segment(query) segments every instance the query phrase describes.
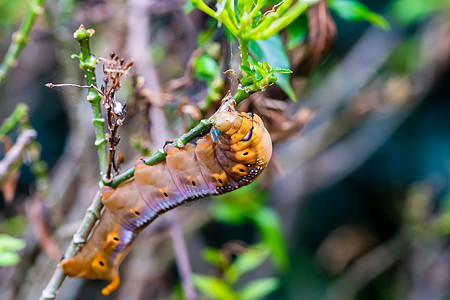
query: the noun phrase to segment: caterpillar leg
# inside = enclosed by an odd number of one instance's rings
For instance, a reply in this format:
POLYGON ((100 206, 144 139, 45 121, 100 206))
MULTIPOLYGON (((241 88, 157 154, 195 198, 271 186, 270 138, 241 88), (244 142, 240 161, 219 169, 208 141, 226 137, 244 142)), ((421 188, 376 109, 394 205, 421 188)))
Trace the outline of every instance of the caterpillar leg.
POLYGON ((102 294, 104 295, 108 295, 118 287, 120 283, 120 279, 119 277, 115 277, 109 284, 109 285, 102 289, 102 294))

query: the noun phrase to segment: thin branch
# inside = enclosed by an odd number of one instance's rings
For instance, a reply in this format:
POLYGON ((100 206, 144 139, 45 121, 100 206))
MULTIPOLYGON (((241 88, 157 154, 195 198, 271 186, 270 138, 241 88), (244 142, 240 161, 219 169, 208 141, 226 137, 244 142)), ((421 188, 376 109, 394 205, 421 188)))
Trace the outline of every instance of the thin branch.
MULTIPOLYGON (((93 122, 96 137, 95 144, 98 153, 99 161, 100 176, 103 177, 107 167, 107 148, 106 146, 107 142, 105 138, 104 125, 105 121, 102 116, 101 107, 101 103, 102 95, 97 88, 90 88, 86 99, 90 102, 93 115, 92 124, 93 122)), ((74 38, 79 42, 81 51, 79 55, 72 55, 79 59, 80 67, 85 73, 86 81, 88 86, 97 86, 95 71, 97 60, 91 53, 89 43, 90 39, 95 32, 93 29, 87 29, 82 25, 74 32, 74 38)))
MULTIPOLYGON (((87 98, 91 105, 93 116, 93 123, 96 137, 95 144, 98 151, 100 173, 101 179, 105 172, 107 164, 107 155, 106 142, 104 128, 104 121, 101 111, 101 101, 102 97, 97 88, 90 88, 88 94, 87 98)), ((65 258, 71 258, 76 252, 78 245, 83 244, 87 238, 96 221, 100 218, 100 213, 103 206, 101 200, 101 193, 99 190, 88 208, 79 228, 73 237, 72 241, 65 253, 65 258)), ((80 62, 80 67, 85 73, 88 86, 96 86, 95 69, 97 59, 90 53, 89 42, 90 37, 94 34, 94 30, 90 29, 86 30, 85 26, 81 25, 74 34, 74 38, 80 43, 81 54, 73 56, 78 58, 80 62)), ((46 287, 42 292, 40 299, 42 300, 55 299, 60 287, 66 276, 58 264, 58 265, 52 277, 46 287)))
POLYGON ((0 128, 0 139, 4 138, 7 135, 20 123, 24 121, 24 120, 28 118, 28 107, 27 105, 23 103, 18 103, 20 104, 17 104, 13 112, 9 117, 4 120, 0 128))
POLYGON ((28 41, 28 37, 34 23, 36 16, 42 14, 44 10, 42 6, 42 0, 33 0, 30 4, 25 18, 23 22, 18 31, 13 34, 11 44, 0 66, 0 85, 2 84, 8 73, 12 68, 16 65, 18 57, 24 47, 28 41))
POLYGON ((37 135, 36 131, 31 129, 27 129, 22 132, 19 136, 16 142, 12 147, 5 155, 4 159, 0 163, 0 182, 3 181, 8 174, 13 165, 18 162, 22 155, 26 147, 35 139, 37 135))
POLYGON ((66 83, 60 84, 48 83, 44 85, 48 88, 66 87, 72 87, 83 88, 94 89, 101 95, 103 95, 103 93, 94 85, 93 84, 89 85, 82 85, 66 83))
MULTIPOLYGON (((86 240, 89 234, 95 223, 99 217, 99 213, 102 207, 101 199, 102 195, 100 191, 98 191, 91 204, 87 209, 84 217, 79 228, 73 236, 72 240, 64 255, 64 258, 70 258, 74 256, 79 245, 83 244, 86 240)), ((54 273, 49 282, 42 292, 42 293, 39 299, 42 300, 51 300, 55 299, 58 292, 66 276, 66 275, 62 270, 59 264, 58 264, 54 273)))
POLYGON ((176 262, 180 276, 181 280, 182 287, 185 294, 186 300, 193 300, 197 299, 197 295, 192 283, 192 272, 185 240, 183 234, 178 217, 177 211, 173 210, 168 216, 170 224, 170 233, 174 251, 175 255, 176 262))

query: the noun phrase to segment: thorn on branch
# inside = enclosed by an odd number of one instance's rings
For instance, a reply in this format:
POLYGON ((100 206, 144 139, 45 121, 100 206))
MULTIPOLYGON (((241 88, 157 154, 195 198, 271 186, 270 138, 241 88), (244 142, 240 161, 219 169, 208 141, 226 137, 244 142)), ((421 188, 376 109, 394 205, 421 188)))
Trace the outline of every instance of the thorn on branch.
POLYGON ((103 92, 98 89, 95 85, 82 85, 66 83, 58 84, 50 83, 48 83, 44 85, 48 88, 66 87, 87 88, 89 89, 92 88, 96 90, 96 91, 102 95, 103 95, 103 92))

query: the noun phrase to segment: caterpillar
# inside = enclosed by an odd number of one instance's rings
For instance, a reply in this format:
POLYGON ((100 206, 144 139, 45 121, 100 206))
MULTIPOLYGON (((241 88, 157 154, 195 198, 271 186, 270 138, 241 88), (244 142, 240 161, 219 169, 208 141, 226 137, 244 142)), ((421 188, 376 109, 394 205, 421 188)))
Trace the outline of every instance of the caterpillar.
POLYGON ((233 111, 216 113, 212 120, 213 127, 209 133, 182 148, 177 148, 170 143, 163 148, 167 154, 165 161, 152 166, 146 166, 142 158, 136 159, 134 178, 123 183, 115 189, 107 186, 102 188, 102 202, 105 208, 102 217, 96 225, 92 234, 82 249, 72 258, 62 260, 61 266, 66 275, 73 277, 83 277, 91 279, 103 279, 111 282, 101 291, 105 296, 117 288, 120 282, 118 268, 138 234, 159 215, 184 203, 210 195, 218 195, 229 192, 251 183, 266 167, 272 155, 272 144, 270 136, 259 116, 251 113, 240 113, 233 111))

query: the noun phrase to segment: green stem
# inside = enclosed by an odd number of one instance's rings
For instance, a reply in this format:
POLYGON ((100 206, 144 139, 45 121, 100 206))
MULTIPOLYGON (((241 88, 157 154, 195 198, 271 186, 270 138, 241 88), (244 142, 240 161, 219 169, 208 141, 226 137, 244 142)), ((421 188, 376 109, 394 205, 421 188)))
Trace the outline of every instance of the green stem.
POLYGON ((30 4, 25 18, 18 31, 13 34, 11 44, 0 66, 0 85, 2 84, 8 73, 16 64, 19 55, 24 47, 27 43, 29 34, 31 30, 37 15, 43 14, 42 0, 33 0, 30 4))
POLYGON ((213 18, 217 18, 215 14, 215 11, 213 10, 202 1, 204 0, 190 0, 193 6, 199 9, 207 14, 213 18))
POLYGON ((267 28, 260 28, 268 24, 261 24, 249 32, 253 39, 266 39, 272 35, 278 32, 287 26, 293 21, 302 13, 308 8, 308 4, 303 2, 299 1, 292 6, 283 16, 277 19, 273 20, 267 28))
POLYGON ((27 120, 23 120, 28 118, 28 107, 26 104, 20 103, 18 104, 17 104, 12 114, 6 119, 4 121, 0 128, 0 139, 7 135, 20 123, 25 121, 27 120))
POLYGON ((249 61, 248 63, 249 54, 248 56, 249 50, 249 43, 247 40, 243 39, 238 39, 240 45, 240 49, 242 58, 242 65, 249 66, 249 61))
MULTIPOLYGON (((92 88, 88 90, 87 100, 90 102, 93 115, 92 123, 93 123, 95 134, 95 145, 98 151, 100 175, 102 179, 104 175, 107 167, 108 160, 107 147, 107 142, 105 138, 104 125, 105 121, 102 116, 101 109, 101 101, 102 97, 96 89, 92 88)), ((79 59, 80 67, 85 73, 87 85, 97 86, 95 74, 95 69, 97 60, 91 53, 89 43, 90 38, 94 33, 93 29, 86 30, 82 24, 74 34, 74 38, 79 42, 81 50, 80 55, 73 55, 79 59)))
MULTIPOLYGON (((93 122, 96 138, 95 142, 98 152, 100 173, 102 179, 107 166, 107 152, 105 135, 104 130, 104 120, 101 113, 101 96, 96 89, 91 88, 88 93, 87 98, 91 105, 93 114, 93 122)), ((76 252, 78 246, 86 241, 95 223, 100 216, 103 205, 101 201, 102 195, 100 189, 88 208, 80 226, 74 235, 72 241, 69 246, 64 255, 65 259, 71 258, 76 252)), ((81 50, 81 54, 73 56, 78 58, 80 63, 80 67, 85 73, 87 84, 96 86, 95 70, 96 60, 90 51, 89 42, 90 37, 94 34, 94 30, 86 30, 82 24, 74 34, 74 38, 79 42, 81 50)), ((50 300, 55 298, 66 276, 58 264, 52 277, 46 287, 42 292, 40 300, 50 300)))

